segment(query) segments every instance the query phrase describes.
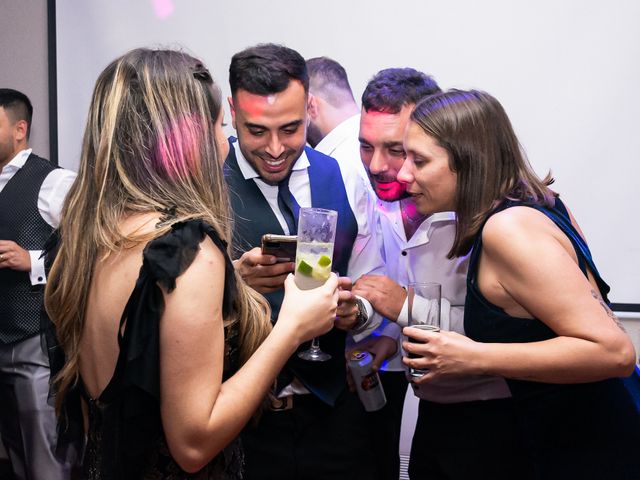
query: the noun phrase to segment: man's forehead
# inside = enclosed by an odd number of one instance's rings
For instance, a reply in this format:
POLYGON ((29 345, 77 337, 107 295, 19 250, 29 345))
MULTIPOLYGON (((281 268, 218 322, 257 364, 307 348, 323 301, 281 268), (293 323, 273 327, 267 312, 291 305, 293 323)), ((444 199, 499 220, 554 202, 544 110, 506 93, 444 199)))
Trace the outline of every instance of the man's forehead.
POLYGON ((235 95, 234 104, 235 108, 242 111, 251 116, 261 116, 264 112, 267 106, 275 104, 277 94, 265 96, 251 93, 245 90, 238 90, 235 95))
POLYGON ((258 117, 267 113, 277 113, 281 110, 288 110, 294 108, 306 108, 306 96, 304 88, 300 82, 296 81, 290 81, 288 87, 284 90, 280 92, 265 95, 255 94, 243 89, 238 89, 234 96, 234 107, 243 111, 247 116, 258 117))
POLYGON ((411 112, 411 108, 404 107, 401 111, 397 113, 382 112, 373 110, 367 111, 363 109, 361 117, 360 136, 364 137, 369 131, 377 137, 371 140, 390 140, 387 138, 379 138, 383 136, 397 137, 395 140, 402 142, 402 138, 411 112))

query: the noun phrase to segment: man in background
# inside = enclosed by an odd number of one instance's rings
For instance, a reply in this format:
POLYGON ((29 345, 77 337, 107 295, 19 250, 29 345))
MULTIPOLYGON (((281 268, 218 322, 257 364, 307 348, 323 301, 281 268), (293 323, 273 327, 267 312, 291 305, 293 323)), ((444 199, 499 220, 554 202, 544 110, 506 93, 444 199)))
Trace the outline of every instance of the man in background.
POLYGON ((360 124, 360 110, 354 98, 345 69, 336 61, 327 57, 317 57, 306 60, 309 76, 309 126, 307 132, 307 141, 314 149, 334 158, 338 161, 342 170, 348 194, 353 188, 353 182, 359 181, 357 175, 368 183, 367 175, 359 155, 358 133, 360 124))
POLYGON ((360 229, 368 229, 373 213, 370 200, 375 197, 370 185, 366 170, 360 158, 358 135, 360 124, 360 110, 354 98, 345 69, 336 61, 327 57, 316 57, 306 61, 309 77, 309 126, 307 130, 307 142, 316 150, 336 159, 340 167, 349 201, 354 210, 369 211, 369 215, 359 215, 357 219, 360 229), (368 196, 360 195, 362 191, 367 192, 368 196))
POLYGON ((56 442, 56 419, 54 408, 47 403, 50 374, 49 361, 42 336, 42 326, 46 325, 43 304, 43 291, 46 279, 43 261, 40 257, 45 241, 58 225, 64 199, 75 178, 75 173, 54 167, 46 160, 34 155, 28 145, 33 108, 28 98, 20 92, 10 89, 0 89, 0 371, 0 433, 16 479, 64 479, 70 476, 70 465, 58 461, 54 454, 56 442))

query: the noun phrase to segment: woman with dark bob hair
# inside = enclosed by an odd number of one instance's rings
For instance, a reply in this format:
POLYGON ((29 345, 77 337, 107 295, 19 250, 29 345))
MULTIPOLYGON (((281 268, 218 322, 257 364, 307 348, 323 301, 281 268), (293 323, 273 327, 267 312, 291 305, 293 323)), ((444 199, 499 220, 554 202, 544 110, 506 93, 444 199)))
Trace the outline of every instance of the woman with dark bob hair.
POLYGON ((242 479, 243 453, 236 437, 261 404, 281 368, 300 343, 332 329, 337 307, 337 279, 334 274, 323 287, 307 291, 297 290, 291 274, 285 283, 286 295, 276 326, 271 326, 267 302, 244 283, 234 269, 228 253, 231 234, 229 205, 221 165, 229 149, 222 127, 221 94, 201 61, 179 51, 136 49, 108 64, 97 80, 90 107, 77 179, 67 198, 56 245, 51 245, 53 261, 46 290, 45 305, 53 322, 64 359, 52 362, 62 438, 84 434, 83 423, 88 427, 82 478, 95 479, 242 479))
POLYGON ((464 323, 467 336, 445 331, 430 333, 407 327, 403 332, 423 344, 405 342, 404 349, 421 357, 403 360, 411 367, 430 370, 417 383, 453 375, 498 375, 506 378, 516 405, 518 428, 533 465, 535 479, 631 479, 640 476, 640 418, 632 398, 619 377, 629 376, 634 371, 635 353, 631 340, 607 304, 608 286, 599 275, 578 224, 555 192, 549 188, 553 178, 538 179, 524 156, 505 111, 496 99, 484 92, 455 90, 427 97, 414 108, 405 136, 406 160, 399 174, 422 214, 453 210, 457 213, 457 233, 448 257, 470 255, 464 323))

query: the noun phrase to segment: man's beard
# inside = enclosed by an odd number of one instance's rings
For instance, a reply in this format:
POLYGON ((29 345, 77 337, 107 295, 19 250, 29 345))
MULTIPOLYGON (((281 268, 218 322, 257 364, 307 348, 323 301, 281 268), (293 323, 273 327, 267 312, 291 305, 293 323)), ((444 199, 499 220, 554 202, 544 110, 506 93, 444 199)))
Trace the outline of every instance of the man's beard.
POLYGON ((383 175, 375 176, 369 175, 369 179, 373 189, 379 199, 388 202, 394 202, 411 196, 406 191, 406 187, 394 178, 384 177, 383 175), (387 188, 380 188, 376 182, 383 183, 387 188))

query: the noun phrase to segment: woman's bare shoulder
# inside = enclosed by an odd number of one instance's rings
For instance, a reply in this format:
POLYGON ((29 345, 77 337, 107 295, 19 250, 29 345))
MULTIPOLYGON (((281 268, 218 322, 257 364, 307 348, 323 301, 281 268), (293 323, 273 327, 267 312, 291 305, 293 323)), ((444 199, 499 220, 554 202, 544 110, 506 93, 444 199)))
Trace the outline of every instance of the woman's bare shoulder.
POLYGON ((522 206, 517 206, 506 209, 491 216, 485 224, 482 234, 483 246, 490 249, 497 248, 501 248, 506 245, 511 245, 515 242, 521 241, 529 244, 533 239, 546 237, 554 234, 557 228, 551 219, 550 219, 543 213, 533 208, 522 206))

